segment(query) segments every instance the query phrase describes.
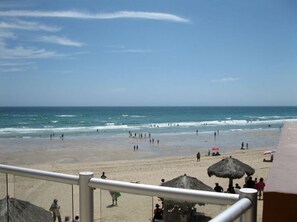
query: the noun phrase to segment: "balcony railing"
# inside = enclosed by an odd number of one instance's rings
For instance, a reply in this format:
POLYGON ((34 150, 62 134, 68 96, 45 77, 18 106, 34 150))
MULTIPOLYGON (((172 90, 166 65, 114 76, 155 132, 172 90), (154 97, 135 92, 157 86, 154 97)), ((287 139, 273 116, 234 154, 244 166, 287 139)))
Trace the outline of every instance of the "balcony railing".
MULTIPOLYGON (((194 203, 201 203, 221 205, 232 205, 224 211, 209 221, 214 222, 230 222, 235 220, 239 217, 241 222, 256 222, 257 218, 257 191, 253 189, 244 188, 240 190, 240 194, 232 194, 212 192, 192 190, 185 189, 164 187, 152 185, 140 184, 125 182, 103 179, 94 178, 92 172, 81 172, 78 176, 53 172, 39 170, 5 165, 0 165, 0 173, 6 174, 6 196, 8 199, 8 175, 18 176, 72 185, 72 196, 73 194, 73 185, 77 185, 79 189, 79 204, 80 222, 90 222, 94 221, 94 188, 100 188, 98 189, 117 191, 129 194, 133 194, 152 197, 161 197, 167 200, 173 200, 186 201, 194 203)), ((73 198, 72 200, 72 216, 73 218, 73 198)), ((6 221, 10 221, 8 217, 6 221)))

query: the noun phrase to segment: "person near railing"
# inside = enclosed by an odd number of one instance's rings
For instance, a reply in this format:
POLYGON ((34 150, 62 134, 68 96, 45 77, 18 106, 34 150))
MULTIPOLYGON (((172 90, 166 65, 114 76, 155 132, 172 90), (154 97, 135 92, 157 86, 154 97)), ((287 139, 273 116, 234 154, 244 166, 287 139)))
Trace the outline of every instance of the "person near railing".
POLYGON ((220 183, 215 183, 214 191, 215 190, 217 192, 223 192, 224 191, 223 188, 218 184, 220 183))
POLYGON ((259 200, 261 200, 261 199, 263 195, 263 191, 265 186, 264 179, 262 178, 260 178, 260 180, 256 185, 255 183, 255 187, 258 191, 259 200))
POLYGON ((154 213, 153 222, 156 222, 163 219, 163 210, 160 208, 159 204, 156 204, 156 208, 154 209, 154 213))
POLYGON ((58 204, 58 200, 56 199, 54 199, 49 210, 53 213, 53 222, 57 221, 56 220, 56 218, 58 218, 58 222, 62 222, 60 211, 60 206, 58 204))

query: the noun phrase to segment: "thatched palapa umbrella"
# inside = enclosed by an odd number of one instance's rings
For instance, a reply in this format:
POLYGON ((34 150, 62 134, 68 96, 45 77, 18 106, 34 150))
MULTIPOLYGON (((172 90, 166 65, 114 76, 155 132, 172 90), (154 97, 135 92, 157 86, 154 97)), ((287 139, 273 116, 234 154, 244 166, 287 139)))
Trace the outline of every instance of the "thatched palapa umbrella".
MULTIPOLYGON (((188 189, 198 190, 209 191, 215 191, 211 187, 205 184, 201 181, 194 177, 188 176, 185 174, 168 181, 167 181, 160 185, 162 186, 171 187, 177 188, 188 189)), ((181 202, 168 200, 166 202, 170 204, 181 205, 189 205, 189 203, 185 202, 181 202)), ((192 203, 191 203, 190 205, 196 205, 192 203)))
POLYGON ((230 157, 225 158, 209 167, 207 171, 209 176, 216 175, 214 176, 225 178, 229 178, 229 185, 233 186, 233 179, 239 179, 243 177, 246 173, 249 176, 254 174, 255 170, 253 168, 246 164, 230 156, 230 157))
MULTIPOLYGON (((199 190, 208 191, 214 191, 213 188, 212 188, 205 184, 201 181, 194 177, 188 176, 185 174, 183 175, 175 178, 169 181, 167 181, 161 184, 161 186, 178 188, 187 189, 199 190)), ((174 219, 176 215, 174 217, 174 209, 172 212, 172 210, 176 205, 180 207, 181 208, 181 212, 186 213, 190 218, 190 213, 192 209, 195 205, 197 203, 190 203, 186 201, 164 200, 164 221, 175 221, 174 219)), ((205 216, 202 216, 200 221, 207 221, 212 218, 210 218, 205 216)), ((204 206, 204 203, 198 203, 199 205, 203 204, 204 206)), ((178 217, 179 219, 179 214, 178 217)))
POLYGON ((0 221, 6 221, 7 217, 7 210, 9 210, 9 221, 14 222, 50 222, 53 220, 50 212, 38 206, 31 204, 30 202, 17 199, 13 198, 9 198, 8 201, 9 206, 7 208, 7 199, 5 198, 0 200, 0 221))
POLYGON ((213 189, 201 181, 194 177, 188 176, 185 173, 184 175, 177 177, 169 181, 164 182, 161 186, 172 187, 186 189, 190 189, 208 191, 213 191, 213 189))

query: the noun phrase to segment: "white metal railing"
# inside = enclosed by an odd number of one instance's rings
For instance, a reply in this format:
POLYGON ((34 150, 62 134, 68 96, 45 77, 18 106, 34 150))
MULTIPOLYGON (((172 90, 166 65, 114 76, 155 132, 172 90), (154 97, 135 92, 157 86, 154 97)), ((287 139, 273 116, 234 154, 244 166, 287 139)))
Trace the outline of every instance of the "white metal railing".
POLYGON ((157 196, 173 200, 182 200, 197 203, 202 203, 224 205, 233 205, 211 220, 211 222, 230 222, 240 217, 242 222, 256 222, 257 218, 257 191, 253 189, 244 188, 240 190, 240 194, 232 194, 212 192, 192 190, 176 188, 164 187, 152 185, 139 184, 103 179, 93 178, 93 172, 81 172, 78 176, 39 170, 5 165, 0 165, 0 173, 10 174, 20 176, 68 184, 77 185, 79 186, 79 196, 80 222, 90 222, 94 221, 94 188, 118 191, 126 193, 149 196, 157 196))

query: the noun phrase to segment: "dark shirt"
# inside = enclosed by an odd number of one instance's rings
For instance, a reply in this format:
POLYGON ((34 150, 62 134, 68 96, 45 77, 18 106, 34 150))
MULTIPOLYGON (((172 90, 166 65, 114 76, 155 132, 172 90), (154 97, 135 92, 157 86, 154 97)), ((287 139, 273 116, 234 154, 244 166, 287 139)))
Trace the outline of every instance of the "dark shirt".
POLYGON ((249 188, 254 188, 255 186, 255 182, 253 180, 249 179, 246 183, 246 187, 249 188))
POLYGON ((214 190, 217 192, 223 192, 223 188, 220 186, 215 186, 214 190))
POLYGON ((159 208, 158 208, 154 210, 154 219, 163 219, 163 211, 159 208))

